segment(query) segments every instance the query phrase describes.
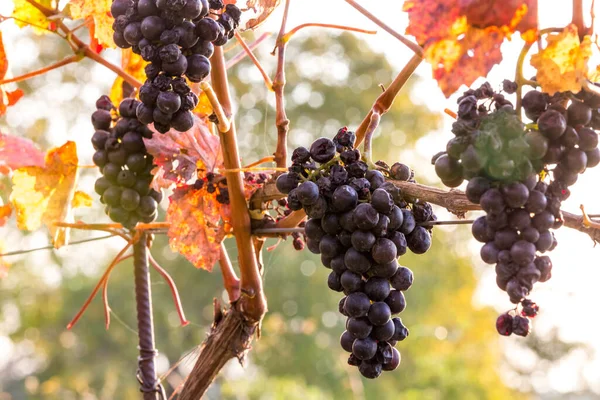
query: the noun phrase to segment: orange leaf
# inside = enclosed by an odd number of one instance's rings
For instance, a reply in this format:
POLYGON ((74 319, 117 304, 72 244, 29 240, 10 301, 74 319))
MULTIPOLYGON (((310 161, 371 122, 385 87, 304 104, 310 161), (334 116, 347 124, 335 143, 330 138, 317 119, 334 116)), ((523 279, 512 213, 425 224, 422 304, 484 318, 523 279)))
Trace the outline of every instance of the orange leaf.
MULTIPOLYGON (((23 92, 21 89, 17 89, 11 92, 6 92, 0 85, 0 116, 6 112, 7 107, 13 105, 23 96, 23 92)), ((4 47, 2 36, 2 32, 0 30, 0 80, 4 79, 5 76, 8 70, 8 62, 6 53, 4 47)))
MULTIPOLYGON (((122 69, 143 83, 146 79, 144 68, 147 64, 147 62, 143 60, 141 56, 133 53, 131 49, 123 49, 121 52, 121 65, 122 69)), ((122 77, 118 76, 113 83, 110 93, 110 97, 114 105, 115 104, 119 104, 123 98, 130 97, 134 91, 134 89, 131 85, 124 81, 122 77)))
MULTIPOLYGON (((32 26, 34 32, 39 34, 48 33, 51 23, 44 15, 44 14, 32 5, 26 0, 13 0, 14 8, 13 12, 11 16, 14 20, 17 26, 21 27, 32 26)), ((36 0, 37 3, 48 8, 54 8, 57 2, 53 0, 36 0)))
POLYGON ((542 90, 552 95, 556 92, 570 91, 577 94, 582 88, 582 82, 587 78, 588 72, 588 67, 587 63, 592 54, 590 36, 585 36, 583 42, 580 42, 577 27, 571 23, 560 33, 547 36, 547 46, 538 53, 532 56, 530 61, 531 65, 537 69, 536 77, 541 86, 542 90))
POLYGON ((195 117, 195 124, 189 131, 181 133, 173 131, 163 134, 155 133, 151 139, 144 139, 147 150, 154 158, 154 163, 160 167, 165 172, 156 171, 160 177, 180 184, 185 183, 193 177, 197 169, 212 171, 222 167, 223 163, 219 138, 210 132, 205 122, 199 118, 195 117))
POLYGON ((69 232, 67 228, 57 228, 53 223, 58 222, 73 222, 72 205, 75 195, 75 189, 77 181, 78 160, 76 152, 76 144, 70 141, 60 147, 51 149, 45 156, 45 167, 33 166, 23 167, 15 170, 12 178, 13 190, 10 196, 10 200, 17 216, 17 226, 23 230, 37 230, 43 222, 50 231, 54 246, 58 248, 68 243, 69 232))
POLYGON ((111 4, 111 0, 71 0, 69 3, 69 8, 72 19, 93 19, 94 29, 94 38, 97 39, 98 43, 106 48, 114 48, 115 46, 112 37, 112 25, 114 20, 110 13, 111 4))
POLYGON ((165 220, 170 223, 168 233, 170 248, 184 256, 196 267, 211 271, 215 262, 219 259, 219 247, 225 236, 224 224, 221 220, 221 206, 216 200, 216 193, 210 194, 205 189, 194 190, 192 186, 177 188, 171 197, 165 220))
POLYGON ((406 0, 402 8, 409 14, 409 24, 405 33, 413 35, 424 48, 426 60, 433 66, 433 74, 444 94, 448 97, 463 84, 470 85, 478 78, 487 76, 492 67, 503 59, 499 47, 507 36, 520 29, 528 41, 536 37, 530 32, 537 29, 537 0, 406 0))
POLYGON ((23 167, 30 166, 36 166, 40 167, 44 166, 44 153, 39 149, 35 143, 28 139, 4 134, 0 132, 0 173, 6 174, 13 170, 23 167))
POLYGON ((6 204, 8 205, 4 205, 0 206, 0 226, 3 226, 11 215, 12 213, 12 208, 10 204, 6 204))

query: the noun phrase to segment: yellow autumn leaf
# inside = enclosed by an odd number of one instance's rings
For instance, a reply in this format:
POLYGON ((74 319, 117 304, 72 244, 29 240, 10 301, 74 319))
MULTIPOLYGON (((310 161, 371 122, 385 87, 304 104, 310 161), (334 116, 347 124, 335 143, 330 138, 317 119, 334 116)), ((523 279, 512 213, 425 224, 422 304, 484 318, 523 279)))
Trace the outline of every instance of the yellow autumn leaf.
POLYGON ((95 27, 94 31, 94 35, 100 45, 107 48, 114 48, 115 46, 112 36, 112 25, 114 20, 110 13, 111 4, 111 0, 71 0, 69 3, 70 14, 73 19, 82 19, 93 18, 95 27))
POLYGON ((531 57, 531 65, 537 69, 536 79, 540 83, 542 91, 552 95, 557 92, 565 92, 570 91, 577 94, 582 88, 582 82, 587 79, 588 73, 588 61, 592 54, 590 36, 585 36, 582 42, 580 42, 576 25, 571 24, 564 29, 561 33, 549 35, 547 39, 547 46, 538 53, 531 57))
POLYGON ((49 150, 45 156, 45 167, 33 166, 16 169, 12 177, 13 189, 9 199, 16 213, 18 228, 24 230, 37 230, 43 223, 49 229, 55 249, 68 244, 69 229, 55 227, 54 222, 73 222, 72 208, 74 202, 77 206, 91 205, 82 194, 77 195, 75 190, 77 182, 78 162, 75 143, 70 141, 60 147, 49 150))
MULTIPOLYGON (((146 79, 144 67, 148 64, 140 55, 133 53, 131 49, 122 49, 121 66, 123 70, 143 83, 146 79)), ((114 104, 119 104, 124 97, 129 97, 130 93, 124 89, 131 88, 131 87, 128 83, 124 81, 122 77, 118 76, 113 83, 109 96, 114 104)))
POLYGON ((193 111, 196 115, 202 118, 213 113, 213 109, 211 104, 207 96, 204 91, 200 91, 198 95, 199 100, 197 105, 193 111))
POLYGON ((93 203, 93 200, 90 195, 82 191, 76 191, 74 194, 73 199, 71 203, 72 208, 89 207, 91 207, 93 203))
MULTIPOLYGON (((34 32, 41 34, 42 33, 47 33, 50 22, 44 15, 44 14, 32 5, 26 0, 12 0, 14 5, 14 9, 11 16, 19 27, 32 26, 34 32)), ((36 0, 37 3, 48 8, 56 8, 57 0, 36 0)))

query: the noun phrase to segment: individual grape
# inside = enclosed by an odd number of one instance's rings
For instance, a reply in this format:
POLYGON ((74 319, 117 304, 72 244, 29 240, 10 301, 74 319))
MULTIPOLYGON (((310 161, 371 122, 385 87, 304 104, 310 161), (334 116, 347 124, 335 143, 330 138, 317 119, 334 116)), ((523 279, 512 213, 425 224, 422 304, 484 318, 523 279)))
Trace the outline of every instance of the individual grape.
POLYGON ((120 202, 120 206, 124 209, 128 211, 134 211, 139 205, 141 199, 139 194, 135 190, 127 188, 127 189, 122 190, 121 195, 120 202))
POLYGON ((528 299, 524 299, 521 303, 522 307, 522 311, 521 314, 526 317, 530 317, 530 318, 534 317, 538 314, 539 310, 539 306, 534 302, 528 299))
POLYGON ((545 194, 537 190, 533 190, 529 192, 529 197, 525 206, 526 210, 531 213, 536 214, 540 213, 546 209, 547 204, 547 200, 545 194))
POLYGON ((377 189, 372 192, 371 205, 379 212, 383 214, 389 215, 392 211, 393 207, 395 206, 394 201, 390 194, 386 191, 380 188, 377 189))
POLYGON ((405 235, 409 235, 415 228, 416 226, 416 222, 414 216, 411 211, 406 209, 402 209, 403 217, 403 221, 401 226, 398 230, 405 235))
POLYGON ((299 200, 304 206, 311 205, 315 204, 319 198, 319 191, 318 187, 314 182, 310 181, 306 181, 300 184, 296 190, 297 195, 299 200))
POLYGON ((397 270, 395 274, 390 278, 390 283, 393 288, 397 290, 404 291, 408 290, 412 286, 413 280, 413 273, 409 268, 401 266, 397 270))
POLYGON ((325 234, 321 227, 321 221, 317 219, 309 219, 304 227, 306 236, 312 239, 319 241, 322 239, 325 234))
POLYGON ((480 242, 485 243, 489 242, 494 240, 495 235, 495 231, 489 228, 487 224, 487 220, 485 216, 481 216, 476 219, 473 223, 471 228, 474 238, 480 242))
POLYGON ((565 117, 560 112, 553 110, 548 110, 541 114, 537 121, 540 132, 547 138, 551 140, 555 140, 559 138, 566 130, 567 124, 565 117))
POLYGON ((371 304, 367 295, 361 292, 354 293, 350 293, 346 298, 344 306, 345 311, 349 317, 362 317, 366 316, 370 308, 371 304))
POLYGON ((358 195, 356 191, 350 186, 346 185, 342 185, 335 189, 332 198, 332 203, 335 208, 337 212, 342 212, 351 210, 355 208, 358 201, 358 195))
MULTIPOLYGON (((405 309, 406 305, 406 301, 404 295, 401 291, 397 290, 389 291, 389 295, 385 298, 385 302, 390 308, 392 314, 396 314, 401 312, 405 309)), ((389 283, 388 286, 389 288, 389 283)))
POLYGON ((532 225, 541 232, 546 231, 552 227, 554 223, 554 217, 551 213, 547 211, 543 211, 533 217, 532 225))
POLYGON ((319 249, 320 253, 328 257, 332 258, 339 254, 343 253, 343 247, 337 237, 330 235, 324 235, 320 241, 319 249))
POLYGON ((505 336, 510 336, 513 332, 513 318, 510 314, 506 313, 499 316, 496 321, 496 328, 499 334, 505 336))
POLYGON ((481 196, 491 188, 490 182, 486 178, 480 177, 475 177, 470 179, 465 191, 467 198, 472 202, 477 204, 480 202, 481 196))
POLYGON ((586 153, 582 150, 578 149, 571 149, 566 152, 565 161, 566 167, 571 171, 575 173, 582 173, 586 169, 587 163, 587 157, 586 153))
POLYGON ((371 267, 371 263, 369 259, 363 254, 357 251, 353 248, 351 248, 346 251, 344 258, 344 262, 347 268, 351 271, 361 274, 367 272, 371 267))
POLYGON ((373 327, 370 336, 379 342, 386 341, 392 338, 395 332, 395 326, 392 320, 391 320, 382 325, 373 327))
POLYGON ((519 240, 512 245, 510 251, 512 259, 518 264, 523 266, 531 263, 534 261, 536 249, 535 245, 531 243, 524 240, 519 240))
POLYGON ((372 360, 364 360, 359 366, 359 371, 365 378, 372 379, 379 377, 382 371, 382 364, 372 360))
POLYGON ((335 144, 330 139, 326 138, 319 138, 313 142, 310 148, 310 153, 312 158, 317 162, 321 163, 325 163, 329 161, 334 157, 336 150, 335 144))
POLYGON ((583 127, 577 132, 578 134, 579 142, 577 143, 580 150, 582 150, 586 152, 591 151, 597 148, 599 140, 598 139, 598 135, 592 128, 583 127))
POLYGON ((102 196, 105 191, 110 187, 112 186, 112 184, 109 180, 104 177, 101 177, 96 180, 94 188, 96 193, 102 196))
POLYGON ((371 204, 367 203, 361 203, 354 209, 353 216, 353 220, 357 228, 364 230, 369 230, 375 227, 379 221, 379 214, 375 208, 371 204))
POLYGON ((344 331, 341 336, 340 339, 340 343, 342 348, 346 351, 351 353, 352 351, 352 346, 355 340, 355 338, 350 332, 346 331, 344 331))
POLYGON ((461 178, 462 182, 462 170, 461 166, 458 161, 452 158, 447 155, 442 155, 436 159, 435 164, 435 169, 436 173, 442 180, 446 180, 451 181, 455 179, 461 178))
POLYGON ((502 189, 502 193, 505 201, 508 206, 514 208, 519 208, 525 205, 529 197, 529 191, 527 187, 523 184, 519 182, 514 182, 503 186, 502 189))
POLYGON ((397 250, 396 257, 399 257, 405 254, 407 250, 408 246, 407 240, 404 234, 400 232, 396 231, 387 236, 387 238, 393 242, 397 250))
POLYGON ((347 330, 354 338, 359 339, 364 339, 368 337, 371 333, 373 326, 365 316, 360 318, 349 318, 346 325, 347 330))
POLYGON ((355 292, 362 291, 363 287, 363 283, 361 275, 349 270, 345 270, 340 277, 340 282, 342 286, 346 293, 351 293, 355 292))
POLYGON ((363 252, 369 252, 375 243, 376 239, 375 235, 369 231, 363 231, 357 230, 352 233, 351 240, 352 246, 358 251, 363 252))
POLYGON ((117 184, 123 187, 129 187, 127 188, 133 187, 136 182, 137 179, 135 175, 132 171, 126 170, 121 170, 117 177, 117 184))
POLYGON ((513 318, 512 334, 513 333, 520 336, 527 337, 530 332, 530 321, 528 318, 518 315, 513 318))
POLYGON ((373 338, 367 337, 363 339, 356 339, 353 344, 352 349, 352 354, 360 360, 368 360, 374 357, 376 353, 377 349, 377 343, 373 338))
POLYGON ((392 261, 392 262, 384 264, 376 264, 371 267, 369 273, 373 276, 384 278, 391 278, 396 272, 398 268, 398 264, 396 260, 392 261))
POLYGON ((381 172, 376 170, 368 170, 365 176, 366 178, 369 182, 372 189, 375 190, 385 183, 385 178, 381 172))
POLYGON ((589 151, 586 151, 587 161, 586 167, 588 168, 592 168, 597 166, 600 162, 600 151, 599 147, 589 151))
MULTIPOLYGON (((540 236, 540 234, 538 230, 532 227, 526 227, 521 233, 521 238, 531 243, 535 243, 539 240, 540 236)), ((539 247, 538 250, 539 252, 539 247)))
POLYGON ((568 124, 572 126, 583 125, 587 125, 591 121, 592 115, 592 111, 590 107, 584 103, 575 101, 574 101, 567 107, 567 112, 568 124))
POLYGON ((109 186, 104 192, 102 196, 102 199, 105 204, 112 206, 118 206, 120 203, 121 196, 122 190, 119 186, 109 186))
POLYGON ((392 371, 396 369, 400 364, 401 360, 400 352, 395 348, 392 348, 392 355, 391 359, 387 361, 388 362, 382 364, 382 369, 385 371, 392 371))
POLYGON ((395 331, 393 337, 392 335, 392 340, 401 341, 405 339, 409 335, 409 331, 403 324, 401 319, 397 317, 396 317, 392 319, 392 320, 395 326, 395 331))
POLYGON ((495 245, 494 242, 489 242, 482 246, 480 253, 481 258, 485 263, 490 264, 494 264, 498 262, 498 258, 499 250, 495 245))
POLYGON ((505 207, 505 202, 502 194, 499 189, 492 188, 484 193, 481 197, 480 202, 482 209, 488 213, 498 213, 503 211, 505 207))
POLYGON ((340 276, 336 273, 332 271, 329 275, 328 278, 328 287, 332 290, 337 292, 341 292, 343 289, 340 279, 340 276))
POLYGON ((381 302, 374 302, 370 307, 367 315, 369 320, 373 325, 378 326, 383 325, 389 321, 391 317, 391 310, 389 306, 385 302, 379 301, 381 302))
POLYGON ((193 82, 199 82, 206 78, 210 72, 210 68, 211 69, 209 60, 204 55, 198 54, 193 54, 187 57, 187 68, 185 72, 186 76, 193 82))
POLYGON ((386 299, 390 293, 390 285, 387 279, 375 277, 370 277, 367 281, 364 288, 364 292, 373 302, 382 301, 386 299))
POLYGON ((406 236, 407 244, 408 248, 415 254, 424 254, 431 246, 431 234, 425 228, 421 226, 417 226, 410 234, 406 236))
POLYGON ((494 238, 494 243, 496 247, 500 250, 507 250, 511 248, 516 241, 518 241, 519 237, 518 233, 513 229, 508 228, 504 228, 496 232, 494 238))
POLYGON ((508 223, 509 227, 517 230, 521 231, 530 226, 531 222, 530 213, 524 209, 515 209, 508 217, 508 223))
POLYGON ((548 105, 545 94, 535 90, 533 90, 528 92, 523 96, 522 101, 522 106, 528 118, 534 121, 545 111, 548 105))
POLYGON ((552 262, 548 256, 540 256, 535 259, 534 263, 537 268, 540 272, 540 277, 539 282, 545 282, 551 278, 552 262))

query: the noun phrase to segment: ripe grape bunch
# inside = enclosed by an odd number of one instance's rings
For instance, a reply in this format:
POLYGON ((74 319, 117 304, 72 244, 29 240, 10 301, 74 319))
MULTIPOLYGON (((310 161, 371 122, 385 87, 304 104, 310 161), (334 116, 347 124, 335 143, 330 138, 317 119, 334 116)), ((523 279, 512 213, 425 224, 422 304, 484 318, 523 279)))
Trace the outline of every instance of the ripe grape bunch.
POLYGON ((173 128, 178 131, 188 131, 193 125, 193 117, 191 111, 198 105, 198 97, 191 90, 184 76, 191 82, 200 82, 211 72, 209 59, 213 54, 214 46, 222 46, 232 37, 240 21, 241 11, 233 4, 224 5, 222 1, 192 0, 114 0, 110 9, 115 21, 113 25, 113 40, 118 47, 125 48, 131 47, 133 52, 141 55, 144 60, 149 62, 145 69, 147 80, 139 90, 140 103, 136 111, 137 118, 144 124, 154 123, 154 128, 162 134, 173 128), (221 12, 215 20, 208 15, 210 9, 221 12))
POLYGON ((311 253, 320 254, 323 265, 332 270, 328 278, 328 288, 346 295, 339 303, 339 311, 347 318, 346 329, 340 339, 342 348, 351 353, 347 363, 358 367, 361 374, 369 379, 377 378, 382 372, 394 370, 400 364, 400 354, 394 345, 408 336, 409 332, 400 318, 392 316, 403 311, 406 305, 403 291, 408 290, 413 283, 413 274, 411 270, 398 264, 397 258, 406 253, 407 248, 417 254, 425 253, 431 245, 431 231, 419 224, 436 219, 429 203, 416 203, 411 206, 404 200, 399 189, 385 179, 393 170, 395 179, 412 180, 412 171, 407 166, 397 163, 389 170, 370 169, 361 158, 361 153, 354 148, 355 134, 343 127, 333 139, 319 137, 308 149, 301 147, 294 149, 290 171, 279 176, 276 182, 278 190, 287 195, 288 207, 292 210, 304 210, 309 218, 305 226, 306 244, 311 253))
MULTIPOLYGON (((568 187, 577 181, 577 175, 600 161, 597 135, 591 125, 593 111, 585 102, 575 100, 565 109, 568 98, 562 94, 551 97, 536 91, 529 92, 524 96, 522 104, 527 116, 537 123, 528 125, 521 123, 512 105, 502 94, 495 93, 487 83, 475 90, 468 90, 458 101, 458 118, 452 129, 455 137, 448 142, 446 151, 434 157, 436 173, 448 187, 457 187, 467 178, 466 196, 471 202, 480 204, 486 215, 476 219, 472 226, 473 237, 484 244, 480 253, 483 262, 496 265, 497 285, 508 293, 511 303, 522 305, 519 313, 518 307, 500 316, 496 323, 499 334, 527 336, 530 331, 530 318, 536 316, 539 306, 527 298, 536 282, 544 282, 551 278, 552 261, 542 253, 555 249, 557 242, 551 230, 560 228, 563 223, 560 205, 570 194, 568 187), (549 164, 556 164, 552 171, 554 179, 548 183, 549 164)), ((599 101, 588 96, 587 102, 599 101)))
POLYGON ((103 176, 97 179, 94 190, 101 196, 101 202, 106 205, 105 212, 113 220, 132 230, 138 222, 150 223, 157 218, 157 205, 162 199, 162 193, 150 188, 150 184, 152 180, 153 157, 147 153, 143 138, 152 138, 152 132, 149 128, 138 121, 135 114, 139 101, 129 98, 122 100, 117 111, 108 96, 101 96, 96 103, 97 110, 92 114, 92 123, 96 131, 93 135, 91 141, 95 151, 93 161, 100 169, 103 176))

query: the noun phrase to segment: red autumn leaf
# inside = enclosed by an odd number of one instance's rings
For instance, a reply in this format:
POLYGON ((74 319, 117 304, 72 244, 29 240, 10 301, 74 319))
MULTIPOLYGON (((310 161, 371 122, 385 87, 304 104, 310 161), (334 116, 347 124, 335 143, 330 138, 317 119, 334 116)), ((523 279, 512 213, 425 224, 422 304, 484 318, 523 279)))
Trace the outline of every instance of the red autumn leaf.
POLYGON ((463 84, 470 86, 477 78, 487 76, 492 67, 503 59, 499 48, 506 37, 519 29, 526 40, 534 40, 537 27, 537 0, 406 0, 402 9, 409 14, 409 24, 405 33, 413 35, 424 48, 426 60, 433 66, 433 74, 444 94, 448 97, 463 84))
POLYGON ((154 161, 164 172, 156 171, 161 177, 179 184, 185 183, 191 179, 197 170, 211 171, 222 168, 223 162, 219 138, 211 133, 204 121, 199 118, 195 117, 195 124, 189 131, 180 133, 173 130, 165 134, 155 133, 151 139, 144 139, 148 152, 154 157, 154 161))
POLYGON ((45 164, 44 160, 45 154, 37 146, 35 143, 28 139, 4 134, 0 132, 0 173, 6 174, 13 170, 23 167, 32 166, 43 167, 45 164))
MULTIPOLYGON (((24 93, 21 89, 17 89, 13 91, 5 91, 0 85, 0 116, 6 112, 7 107, 16 104, 18 100, 22 97, 24 93)), ((2 32, 0 30, 0 80, 4 79, 8 70, 8 61, 6 53, 4 47, 2 36, 2 32)))
POLYGON ((221 204, 216 201, 216 193, 208 193, 205 188, 196 191, 192 186, 183 186, 175 190, 173 195, 169 198, 170 202, 165 219, 169 224, 168 236, 171 249, 185 256, 195 267, 211 271, 220 254, 219 247, 225 236, 225 223, 222 219, 221 204))

